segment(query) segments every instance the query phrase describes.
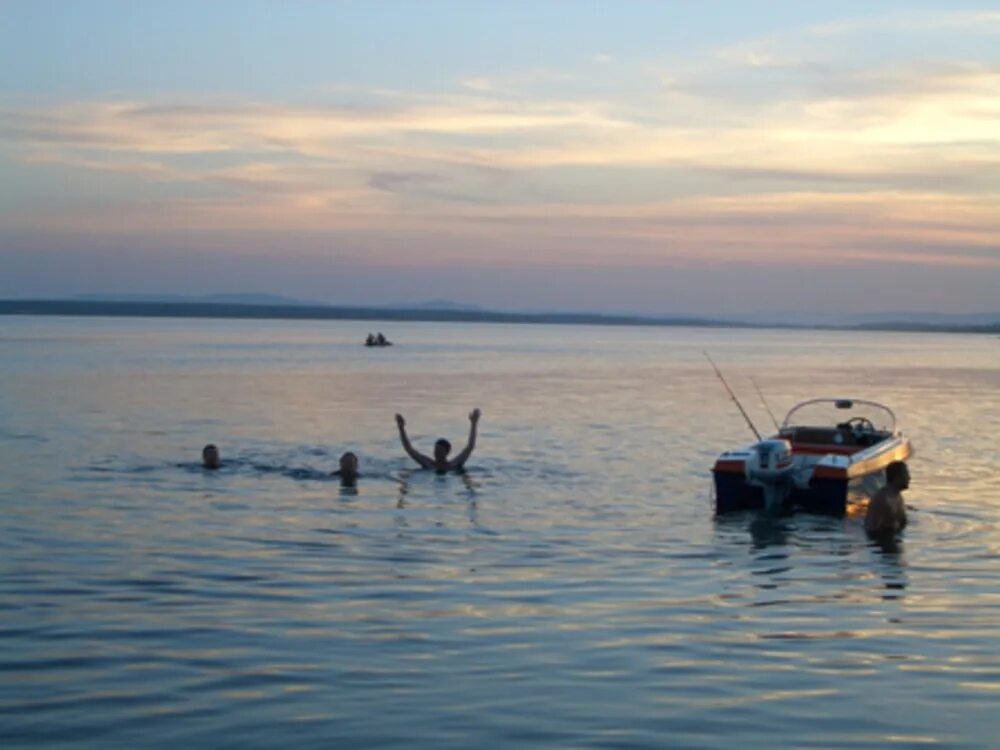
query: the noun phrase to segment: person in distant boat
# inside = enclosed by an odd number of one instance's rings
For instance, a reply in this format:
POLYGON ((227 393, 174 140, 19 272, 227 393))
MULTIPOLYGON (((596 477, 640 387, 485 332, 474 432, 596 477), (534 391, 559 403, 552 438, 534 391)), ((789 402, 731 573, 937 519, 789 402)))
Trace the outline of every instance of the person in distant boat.
POLYGON ((221 462, 219 450, 215 444, 208 444, 203 448, 202 455, 202 464, 203 468, 213 470, 219 469, 221 465, 221 462))
POLYGON ((443 438, 437 440, 434 445, 434 456, 430 457, 420 453, 413 448, 407 436, 405 428, 405 420, 401 414, 396 414, 396 420, 402 445, 407 454, 424 469, 431 469, 440 473, 461 470, 475 448, 476 443, 478 422, 481 416, 480 409, 476 408, 469 414, 470 428, 468 442, 465 448, 453 459, 449 460, 448 456, 451 450, 451 445, 449 441, 443 438))
POLYGON ((372 333, 368 333, 365 343, 366 346, 376 346, 376 340, 372 333))
POLYGON ((905 462, 895 460, 886 467, 886 485, 877 491, 870 500, 865 520, 865 528, 868 533, 874 535, 894 534, 906 526, 907 520, 901 492, 909 487, 910 477, 908 468, 905 462))
POLYGON ((352 452, 348 451, 341 456, 339 462, 339 469, 331 474, 334 477, 338 477, 343 485, 350 485, 354 484, 360 475, 358 471, 359 461, 357 456, 352 452))
POLYGON ((376 339, 376 345, 381 346, 385 346, 389 344, 382 332, 378 332, 376 339))

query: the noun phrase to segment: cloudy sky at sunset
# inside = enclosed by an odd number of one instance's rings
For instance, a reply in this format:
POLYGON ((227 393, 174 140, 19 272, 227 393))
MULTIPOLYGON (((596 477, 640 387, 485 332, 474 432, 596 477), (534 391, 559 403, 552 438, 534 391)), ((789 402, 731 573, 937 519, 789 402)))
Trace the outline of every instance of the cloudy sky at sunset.
POLYGON ((57 297, 83 293, 186 294, 264 292, 339 304, 390 304, 442 298, 497 308, 729 314, 759 310, 980 312, 1000 307, 1000 1, 957 8, 914 2, 389 2, 54 2, 0 2, 0 297, 57 297))

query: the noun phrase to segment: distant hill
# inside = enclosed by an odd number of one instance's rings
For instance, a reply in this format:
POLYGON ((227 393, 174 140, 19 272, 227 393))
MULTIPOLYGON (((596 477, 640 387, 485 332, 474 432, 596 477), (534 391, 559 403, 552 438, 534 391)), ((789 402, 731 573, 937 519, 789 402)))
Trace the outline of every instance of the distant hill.
POLYGON ((204 295, 155 294, 86 294, 76 295, 68 299, 90 302, 112 302, 241 305, 287 307, 292 306, 315 307, 342 307, 379 308, 396 310, 466 312, 487 312, 485 307, 443 299, 434 299, 420 302, 386 305, 336 305, 331 303, 297 299, 275 294, 261 293, 215 293, 204 295))
POLYGON ((261 293, 219 293, 206 295, 148 294, 89 294, 75 295, 70 299, 91 302, 127 302, 150 303, 210 304, 270 306, 319 306, 323 303, 295 299, 273 294, 261 293))
POLYGON ((886 311, 867 313, 825 313, 790 311, 759 311, 739 317, 744 321, 752 324, 778 325, 870 328, 874 327, 905 328, 921 327, 944 328, 986 327, 1000 325, 1000 312, 988 312, 960 314, 913 311, 886 311))
POLYGON ((515 318, 575 320, 611 320, 636 324, 692 323, 705 322, 716 325, 783 327, 822 327, 897 330, 993 330, 1000 326, 1000 312, 987 312, 960 314, 913 311, 885 311, 865 313, 829 313, 786 310, 763 310, 740 315, 727 314, 711 318, 686 315, 646 315, 631 313, 587 313, 552 310, 527 310, 500 312, 477 305, 439 298, 419 302, 385 305, 343 305, 299 299, 268 293, 216 293, 204 295, 157 294, 87 294, 75 295, 67 300, 94 303, 126 303, 239 306, 287 308, 291 307, 336 310, 377 310, 412 313, 418 317, 422 313, 447 315, 449 319, 459 319, 467 313, 471 318, 505 316, 515 318))
MULTIPOLYGON (((899 320, 900 313, 880 313, 868 322, 804 322, 801 316, 790 315, 784 320, 746 320, 653 316, 589 313, 544 313, 502 312, 451 303, 444 309, 438 306, 442 301, 431 301, 430 307, 361 307, 314 304, 273 295, 222 295, 222 302, 217 295, 199 298, 191 297, 128 299, 110 299, 106 297, 53 300, 26 299, 0 300, 0 315, 46 315, 271 319, 328 319, 397 321, 521 323, 752 328, 780 328, 988 333, 1000 333, 1000 315, 967 316, 928 314, 913 314, 912 320, 899 320)), ((870 316, 855 316, 863 320, 870 316)))
POLYGON ((891 323, 906 324, 925 324, 944 327, 953 326, 976 326, 1000 324, 1000 312, 965 314, 953 314, 922 312, 883 312, 851 316, 850 320, 857 325, 865 326, 891 323))
POLYGON ((432 300, 409 304, 393 305, 392 309, 419 310, 426 310, 466 312, 485 312, 486 308, 476 305, 461 303, 443 299, 434 299, 432 300))
POLYGON ((260 293, 250 293, 248 294, 216 294, 204 297, 202 301, 226 304, 272 305, 281 306, 320 306, 324 304, 319 302, 290 298, 279 295, 260 293))
POLYGON ((150 300, 84 299, 30 299, 0 300, 0 315, 50 315, 269 319, 322 319, 453 322, 536 323, 604 325, 660 325, 734 327, 742 324, 728 321, 682 317, 654 318, 635 315, 611 315, 596 313, 540 313, 502 312, 462 305, 441 309, 438 301, 430 307, 367 307, 297 304, 259 304, 207 301, 203 298, 157 299, 150 300))

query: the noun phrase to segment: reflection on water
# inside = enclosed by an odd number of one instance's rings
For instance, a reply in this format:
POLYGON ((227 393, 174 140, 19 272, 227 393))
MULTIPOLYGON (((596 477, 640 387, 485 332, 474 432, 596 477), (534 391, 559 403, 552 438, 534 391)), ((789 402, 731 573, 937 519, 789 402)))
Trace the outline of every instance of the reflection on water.
POLYGON ((784 547, 787 543, 787 524, 781 519, 771 518, 762 514, 754 513, 748 525, 755 549, 763 549, 771 546, 784 547))
POLYGON ((0 743, 144 746, 425 746, 718 747, 939 745, 989 747, 1000 667, 996 619, 1000 541, 994 450, 961 437, 1000 434, 1000 372, 991 340, 961 336, 399 324, 391 351, 367 352, 350 323, 24 319, 0 319, 1 498, 0 743), (860 518, 713 516, 708 470, 719 451, 751 439, 700 352, 709 348, 761 427, 770 420, 754 406, 752 375, 778 418, 798 400, 823 395, 866 397, 889 402, 915 443, 908 528, 887 543, 866 538, 860 518), (440 475, 415 469, 399 448, 392 415, 403 410, 430 436, 444 434, 476 404, 484 410, 479 443, 465 474, 440 475), (347 448, 359 453, 362 477, 351 487, 330 475, 347 448), (209 441, 222 448, 222 470, 202 471, 199 449, 209 441))
POLYGON ((878 571, 884 582, 886 591, 883 595, 883 599, 894 599, 902 596, 902 592, 907 586, 906 567, 903 542, 896 536, 883 535, 871 541, 872 546, 878 553, 878 571))

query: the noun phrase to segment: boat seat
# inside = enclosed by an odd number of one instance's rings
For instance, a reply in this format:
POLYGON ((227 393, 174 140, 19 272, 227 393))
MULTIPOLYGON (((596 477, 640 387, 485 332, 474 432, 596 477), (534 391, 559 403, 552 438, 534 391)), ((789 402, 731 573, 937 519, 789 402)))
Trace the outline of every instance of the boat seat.
POLYGON ((831 428, 809 427, 795 427, 781 431, 780 437, 791 441, 793 453, 801 454, 822 455, 828 454, 851 455, 859 450, 859 444, 852 432, 831 428))
POLYGON ((796 444, 801 443, 816 445, 847 446, 856 446, 858 442, 851 430, 843 430, 831 428, 797 427, 789 431, 782 436, 796 444))

